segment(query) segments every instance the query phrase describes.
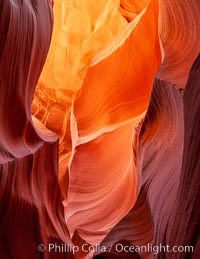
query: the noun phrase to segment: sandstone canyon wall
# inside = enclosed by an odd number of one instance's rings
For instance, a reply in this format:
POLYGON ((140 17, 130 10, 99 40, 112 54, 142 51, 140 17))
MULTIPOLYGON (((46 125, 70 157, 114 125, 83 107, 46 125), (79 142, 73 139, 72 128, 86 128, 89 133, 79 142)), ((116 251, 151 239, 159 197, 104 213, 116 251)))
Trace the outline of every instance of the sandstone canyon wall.
POLYGON ((200 258, 200 246, 200 108, 200 4, 198 0, 185 1, 169 0, 81 0, 0 0, 0 259, 81 258, 200 258), (154 246, 192 246, 194 251, 166 251, 162 248, 158 251, 130 251, 132 247, 148 246, 150 244, 154 246), (126 247, 127 251, 118 251, 116 243, 126 247), (104 248, 85 251, 88 246, 104 248), (49 248, 49 244, 57 244, 57 250, 49 248))

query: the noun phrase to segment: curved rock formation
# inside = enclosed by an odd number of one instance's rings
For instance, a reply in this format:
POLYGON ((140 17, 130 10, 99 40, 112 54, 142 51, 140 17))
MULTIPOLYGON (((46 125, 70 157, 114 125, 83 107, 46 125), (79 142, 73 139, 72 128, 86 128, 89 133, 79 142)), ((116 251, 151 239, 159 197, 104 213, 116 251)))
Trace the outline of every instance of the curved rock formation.
MULTIPOLYGON (((69 164, 69 186, 67 198, 64 204, 65 208, 65 218, 72 236, 75 228, 83 239, 93 245, 100 242, 103 238, 121 218, 127 214, 135 203, 137 182, 132 145, 134 138, 134 129, 144 116, 145 110, 147 109, 150 95, 153 76, 157 70, 160 60, 159 40, 157 31, 155 29, 157 26, 157 16, 158 12, 156 1, 152 1, 142 13, 138 15, 112 43, 113 48, 109 47, 99 54, 88 69, 82 88, 74 103, 73 107, 74 111, 72 115, 72 119, 77 128, 77 135, 73 137, 72 155, 69 164), (148 23, 150 25, 147 32, 144 28, 148 23), (140 40, 144 40, 144 46, 140 46, 140 40), (148 39, 149 33, 153 36, 148 39), (137 54, 141 57, 136 60, 137 54), (148 61, 152 64, 150 68, 148 61), (123 192, 123 196, 118 195, 123 192)), ((70 129, 75 132, 74 128, 70 129)))
POLYGON ((100 1, 82 0, 1 0, 0 5, 0 259, 69 258, 87 259, 98 258, 198 258, 200 251, 199 218, 200 156, 199 118, 200 98, 199 90, 200 78, 200 56, 196 59, 200 50, 199 39, 199 14, 200 6, 198 1, 146 0, 104 0, 100 1), (161 246, 193 246, 193 252, 168 252, 164 249, 156 250, 133 250, 133 247, 161 246), (96 249, 85 251, 83 245, 94 247, 99 245, 105 248, 104 251, 96 249), (118 251, 117 246, 125 247, 127 251, 118 251), (58 248, 50 251, 50 243, 58 248))
MULTIPOLYGON (((54 242, 60 243, 64 241, 71 244, 66 225, 64 221, 61 192, 58 182, 58 138, 55 133, 48 130, 35 118, 31 114, 31 106, 34 90, 42 69, 47 53, 51 37, 53 20, 51 7, 49 1, 11 1, 3 0, 0 4, 0 99, 1 106, 0 111, 0 120, 1 124, 0 135, 0 256, 2 259, 39 257, 37 246, 40 244, 54 242)), ((44 252, 44 256, 48 257, 48 252, 44 252)), ((53 254, 48 258, 55 258, 53 254)))
POLYGON ((165 54, 165 59, 158 72, 157 75, 161 80, 169 81, 174 84, 179 88, 184 88, 186 84, 190 70, 197 56, 200 51, 199 36, 200 32, 200 21, 199 17, 200 7, 200 2, 196 0, 187 1, 187 0, 180 1, 178 0, 160 0, 160 9, 159 26, 160 34, 165 54))

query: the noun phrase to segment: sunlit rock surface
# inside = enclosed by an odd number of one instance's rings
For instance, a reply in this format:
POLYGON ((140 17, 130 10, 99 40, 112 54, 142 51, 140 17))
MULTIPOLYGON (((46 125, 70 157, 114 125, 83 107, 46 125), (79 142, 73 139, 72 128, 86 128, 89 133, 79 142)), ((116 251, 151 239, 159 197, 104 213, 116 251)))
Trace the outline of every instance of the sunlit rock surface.
POLYGON ((200 57, 197 58, 200 49, 199 38, 199 17, 200 5, 198 1, 146 0, 104 0, 100 1, 88 0, 60 0, 56 1, 42 0, 1 0, 0 5, 0 259, 71 258, 198 258, 200 253, 199 222, 200 210, 198 205, 200 185, 199 172, 199 159, 200 57), (191 245, 195 248, 193 253, 141 252, 117 252, 114 245, 119 243, 125 247, 155 245, 186 246, 191 245), (76 254, 70 249, 47 251, 50 243, 63 247, 63 243, 69 247, 77 246, 79 250, 76 254), (102 245, 107 251, 83 251, 82 244, 95 246, 102 245))

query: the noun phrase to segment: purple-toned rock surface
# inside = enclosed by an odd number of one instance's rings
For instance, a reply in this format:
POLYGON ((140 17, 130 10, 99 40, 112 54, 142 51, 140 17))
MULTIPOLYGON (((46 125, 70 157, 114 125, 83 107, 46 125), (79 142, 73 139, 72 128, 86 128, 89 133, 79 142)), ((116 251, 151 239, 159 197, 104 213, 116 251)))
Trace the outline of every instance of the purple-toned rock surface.
POLYGON ((126 259, 130 258, 159 259, 200 258, 200 65, 199 44, 200 22, 199 15, 200 5, 198 1, 146 0, 141 1, 133 0, 104 0, 97 2, 90 0, 59 0, 54 2, 47 0, 0 0, 0 259, 92 259, 126 259), (172 252, 173 247, 184 248, 193 246, 193 251, 172 252), (162 246, 157 250, 139 251, 134 248, 148 247, 155 248, 162 246), (85 251, 84 246, 105 248, 105 251, 97 249, 85 251), (60 249, 49 251, 50 244, 57 245, 60 249), (79 252, 73 253, 72 248, 77 248, 79 252))

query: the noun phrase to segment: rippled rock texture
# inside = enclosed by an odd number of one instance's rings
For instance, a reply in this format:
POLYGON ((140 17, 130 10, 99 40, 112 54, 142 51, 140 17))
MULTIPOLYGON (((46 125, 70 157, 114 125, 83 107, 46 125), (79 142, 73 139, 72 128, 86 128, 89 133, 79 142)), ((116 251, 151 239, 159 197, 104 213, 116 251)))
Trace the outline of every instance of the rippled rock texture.
POLYGON ((200 1, 140 0, 59 0, 55 1, 43 0, 1 0, 0 5, 0 259, 71 258, 198 258, 200 254, 200 174, 200 114, 200 58, 199 53, 200 17, 200 1), (170 253, 162 250, 157 253, 150 252, 120 252, 114 249, 119 242, 125 247, 154 245, 185 246, 193 246, 194 252, 170 253), (79 251, 75 253, 70 249, 63 251, 47 251, 50 242, 59 246, 78 247, 79 251), (106 247, 106 251, 83 251, 82 245, 106 247))

